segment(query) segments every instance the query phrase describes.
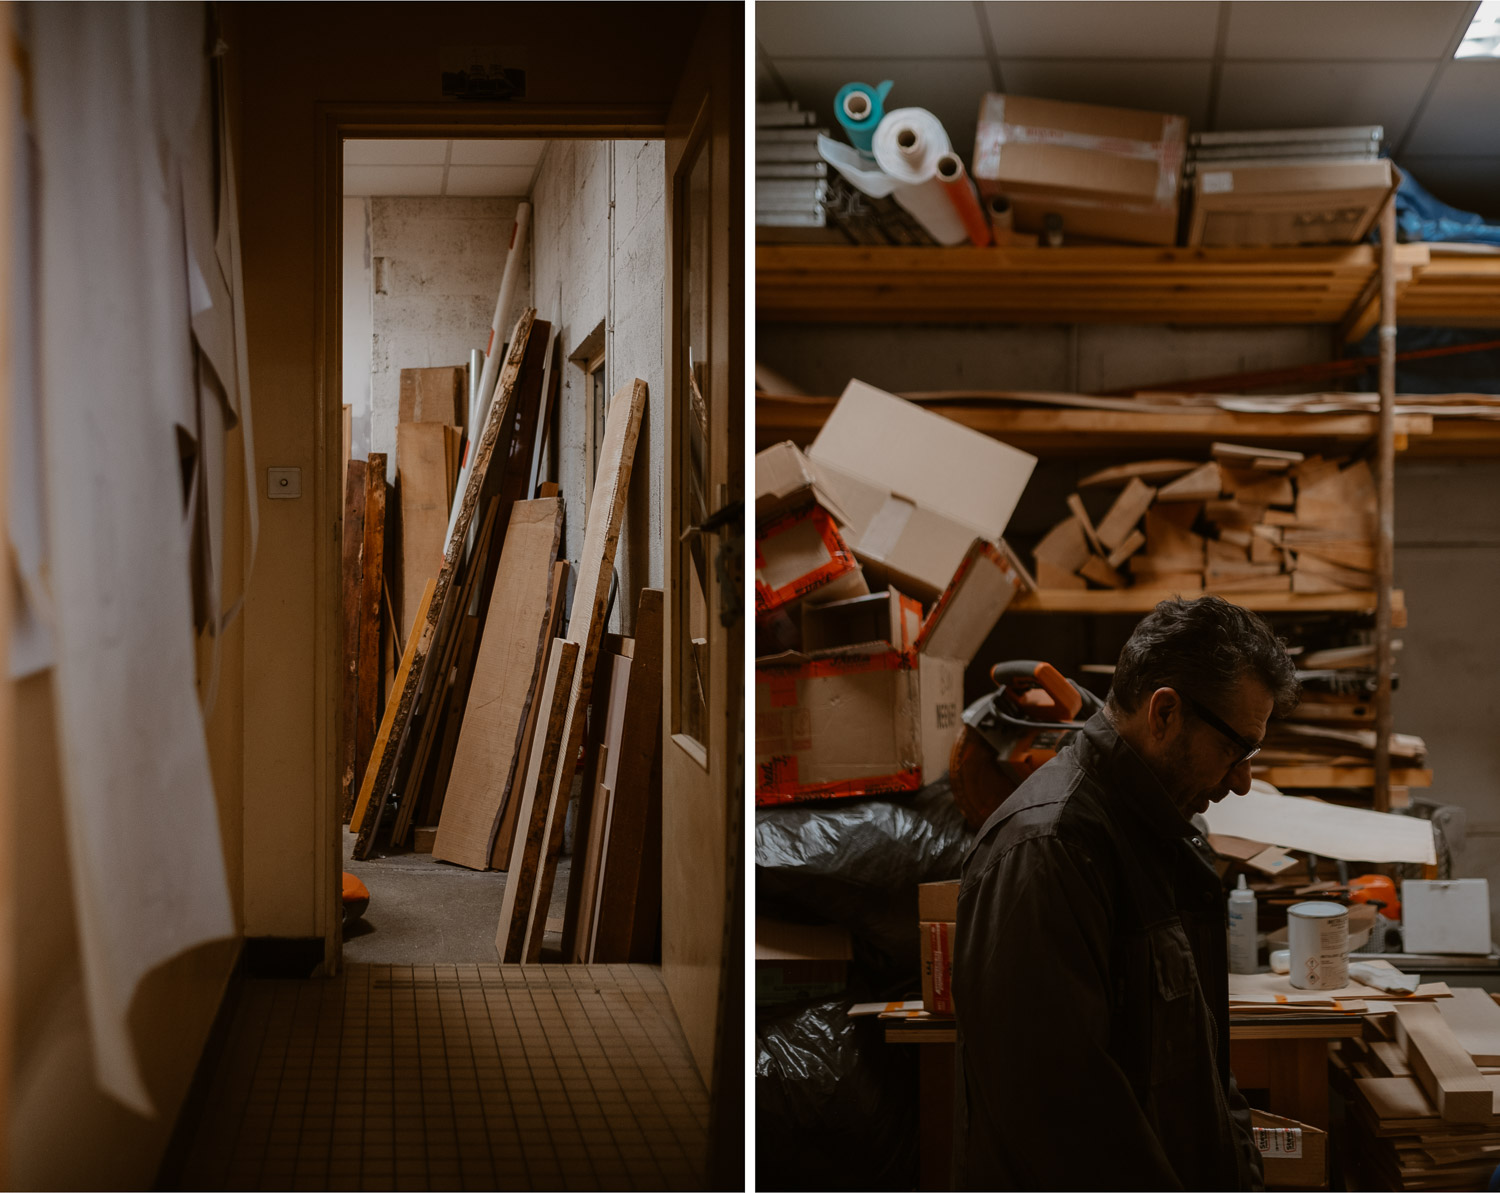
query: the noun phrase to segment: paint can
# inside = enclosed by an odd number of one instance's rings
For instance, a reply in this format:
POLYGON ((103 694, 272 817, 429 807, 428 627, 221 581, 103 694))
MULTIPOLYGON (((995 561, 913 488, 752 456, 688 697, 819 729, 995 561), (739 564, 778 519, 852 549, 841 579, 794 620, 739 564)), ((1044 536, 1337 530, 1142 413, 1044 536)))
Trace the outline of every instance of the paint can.
POLYGON ((1288 939, 1290 955, 1290 982, 1296 988, 1310 990, 1336 990, 1348 985, 1348 911, 1343 905, 1324 901, 1310 901, 1293 905, 1288 912, 1288 939))

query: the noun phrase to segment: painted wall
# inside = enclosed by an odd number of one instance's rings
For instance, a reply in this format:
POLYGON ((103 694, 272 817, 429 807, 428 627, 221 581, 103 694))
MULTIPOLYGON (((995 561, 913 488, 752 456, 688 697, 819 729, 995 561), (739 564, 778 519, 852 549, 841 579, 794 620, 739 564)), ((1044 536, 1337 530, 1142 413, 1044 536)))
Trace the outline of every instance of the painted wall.
POLYGON ((364 459, 370 449, 370 401, 373 330, 369 199, 365 197, 344 197, 342 209, 342 338, 343 404, 351 406, 351 437, 350 458, 364 459))
MULTIPOLYGON (((1465 809, 1469 843, 1454 865, 1457 875, 1489 878, 1493 921, 1500 926, 1500 740, 1492 730, 1500 711, 1500 625, 1493 616, 1494 593, 1500 589, 1500 540, 1495 493, 1500 490, 1500 461, 1487 459, 1398 457, 1396 481, 1396 584, 1405 591, 1409 625, 1394 635, 1405 644, 1396 661, 1400 683, 1393 699, 1397 731, 1419 734, 1428 742, 1434 785, 1412 794, 1465 809)), ((757 359, 811 394, 838 394, 851 376, 894 390, 930 390, 961 387, 1057 389, 1093 392, 1175 379, 1295 365, 1329 358, 1328 331, 1320 327, 1172 328, 1157 326, 1082 326, 901 328, 862 326, 819 328, 765 323, 758 331, 757 359)), ((1065 618, 1025 615, 1002 619, 982 657, 1076 658, 1080 661, 1111 662, 1134 617, 1065 618)), ((1098 465, 1093 460, 1048 462, 1038 469, 1010 522, 1015 537, 1038 536, 1058 520, 1078 478, 1098 465)))
POLYGON ((666 406, 662 328, 666 267, 663 142, 552 141, 544 153, 533 189, 532 289, 539 316, 550 321, 561 340, 564 367, 557 419, 558 434, 549 454, 566 503, 565 550, 576 571, 584 533, 585 473, 590 465, 586 449, 589 406, 583 369, 568 359, 602 322, 605 328, 606 388, 610 394, 637 377, 648 384, 650 398, 635 460, 617 561, 619 591, 609 629, 630 634, 641 588, 663 586, 664 451, 666 406))
MULTIPOLYGON (((368 199, 372 319, 369 338, 370 450, 388 453, 388 479, 395 482, 400 373, 405 368, 465 365, 472 349, 485 349, 514 225, 518 198, 423 197, 381 198, 368 199)), ((511 319, 524 307, 529 295, 529 271, 524 256, 511 319)))
MULTIPOLYGON (((303 499, 262 503, 260 556, 245 612, 245 925, 248 936, 322 936, 333 912, 330 827, 317 819, 315 793, 332 746, 315 733, 320 707, 328 715, 330 693, 319 691, 315 631, 319 608, 332 608, 331 594, 318 592, 315 543, 335 544, 339 511, 331 506, 318 522, 313 497, 323 484, 318 446, 317 236, 317 105, 324 103, 441 103, 440 53, 445 46, 524 46, 529 104, 669 104, 697 21, 697 6, 678 4, 591 5, 400 3, 361 8, 355 21, 346 5, 231 5, 238 25, 229 53, 243 72, 243 229, 251 383, 258 396, 256 429, 260 466, 297 465, 304 473, 303 499)), ((320 433, 337 435, 338 402, 331 399, 320 433)))

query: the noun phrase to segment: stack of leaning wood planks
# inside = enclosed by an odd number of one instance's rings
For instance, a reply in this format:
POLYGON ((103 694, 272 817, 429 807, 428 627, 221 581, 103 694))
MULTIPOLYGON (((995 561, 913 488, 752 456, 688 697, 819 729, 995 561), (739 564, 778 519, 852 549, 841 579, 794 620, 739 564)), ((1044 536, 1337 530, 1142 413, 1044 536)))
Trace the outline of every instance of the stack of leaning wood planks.
POLYGON ((1500 1008, 1483 989, 1455 987, 1451 997, 1427 1004, 1399 1003, 1388 1013, 1368 1016, 1362 1038, 1345 1040, 1332 1056, 1335 1072, 1349 1105, 1350 1154, 1366 1169, 1360 1187, 1435 1190, 1484 1188, 1500 1161, 1500 1115, 1495 1111, 1500 1082, 1500 1008))
POLYGON ((1124 588, 1132 586, 1189 594, 1263 592, 1329 593, 1373 588, 1375 487, 1369 464, 1312 457, 1295 452, 1215 442, 1209 461, 1153 460, 1108 467, 1081 480, 1081 491, 1119 490, 1106 508, 1097 500, 1092 515, 1081 492, 1068 497, 1069 516, 1047 533, 1034 549, 1038 586, 1043 589, 1124 588))
POLYGON ((660 904, 660 756, 663 594, 642 589, 630 639, 604 633, 613 595, 614 562, 647 395, 644 382, 630 382, 612 399, 569 617, 564 620, 570 565, 561 558, 565 506, 556 485, 539 481, 540 442, 558 386, 560 359, 548 325, 528 310, 515 329, 486 424, 469 446, 472 462, 445 548, 448 512, 439 488, 461 474, 448 422, 423 422, 424 411, 441 420, 460 412, 461 369, 404 370, 402 440, 412 451, 401 472, 403 488, 404 600, 412 610, 399 670, 365 766, 350 820, 357 857, 369 857, 379 841, 398 848, 421 825, 435 859, 479 870, 507 870, 497 947, 505 961, 539 960, 578 763, 583 758, 572 871, 562 932, 564 961, 650 961, 660 904))

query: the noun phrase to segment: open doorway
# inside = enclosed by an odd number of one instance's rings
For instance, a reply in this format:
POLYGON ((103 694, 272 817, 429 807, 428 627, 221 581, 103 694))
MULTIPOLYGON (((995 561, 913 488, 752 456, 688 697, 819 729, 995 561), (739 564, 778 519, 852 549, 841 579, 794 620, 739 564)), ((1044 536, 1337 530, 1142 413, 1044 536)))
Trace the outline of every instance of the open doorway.
POLYGON ((349 138, 342 147, 342 641, 340 779, 346 906, 343 960, 379 964, 490 964, 499 961, 660 962, 660 762, 663 456, 662 276, 666 257, 664 141, 349 138), (566 638, 573 638, 573 711, 554 675, 566 638), (447 617, 432 610, 438 584, 446 584, 447 617))

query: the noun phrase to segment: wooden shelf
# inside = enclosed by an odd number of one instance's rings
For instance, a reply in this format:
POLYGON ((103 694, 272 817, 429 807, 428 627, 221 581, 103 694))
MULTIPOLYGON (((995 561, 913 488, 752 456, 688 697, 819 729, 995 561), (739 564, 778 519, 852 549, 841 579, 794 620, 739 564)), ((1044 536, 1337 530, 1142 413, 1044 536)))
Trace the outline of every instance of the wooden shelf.
MULTIPOLYGON (((1006 613, 1145 614, 1162 600, 1174 595, 1190 599, 1204 594, 1200 591, 1172 591, 1138 587, 1116 590, 1039 590, 1018 595, 1007 608, 1006 613)), ((1307 613, 1312 612, 1358 612, 1374 614, 1376 604, 1376 592, 1352 592, 1314 595, 1285 593, 1224 592, 1219 594, 1236 605, 1259 612, 1307 613)), ((1404 592, 1393 589, 1392 598, 1393 625, 1405 625, 1404 592)))
MULTIPOLYGON (((1253 769, 1253 776, 1281 789, 1292 788, 1320 789, 1343 788, 1371 788, 1374 783, 1373 766, 1272 765, 1253 769)), ((1390 783, 1395 786, 1426 788, 1431 786, 1433 771, 1426 768, 1405 768, 1393 766, 1390 775, 1390 783)))
MULTIPOLYGON (((924 408, 1027 451, 1040 454, 1105 455, 1136 448, 1162 453, 1176 446, 1199 446, 1217 440, 1267 446, 1296 443, 1298 447, 1325 452, 1341 448, 1344 452, 1369 442, 1378 432, 1377 414, 1250 414, 1206 409, 1167 413, 1045 408, 968 403, 950 405, 924 403, 924 408)), ((814 439, 838 399, 830 397, 784 398, 759 396, 756 403, 756 436, 758 449, 788 439, 804 446, 814 439)), ((1398 447, 1411 436, 1427 436, 1435 429, 1431 415, 1401 415, 1395 420, 1398 447)), ((1500 422, 1488 424, 1500 447, 1500 422)))
MULTIPOLYGON (((758 245, 755 288, 757 319, 776 322, 1030 323, 1343 324, 1347 338, 1358 338, 1372 325, 1379 257, 1376 245, 1251 249, 1109 247, 1020 248, 758 245)), ((1469 327, 1500 326, 1500 257, 1444 256, 1426 244, 1396 245, 1400 318, 1403 323, 1469 327)))

